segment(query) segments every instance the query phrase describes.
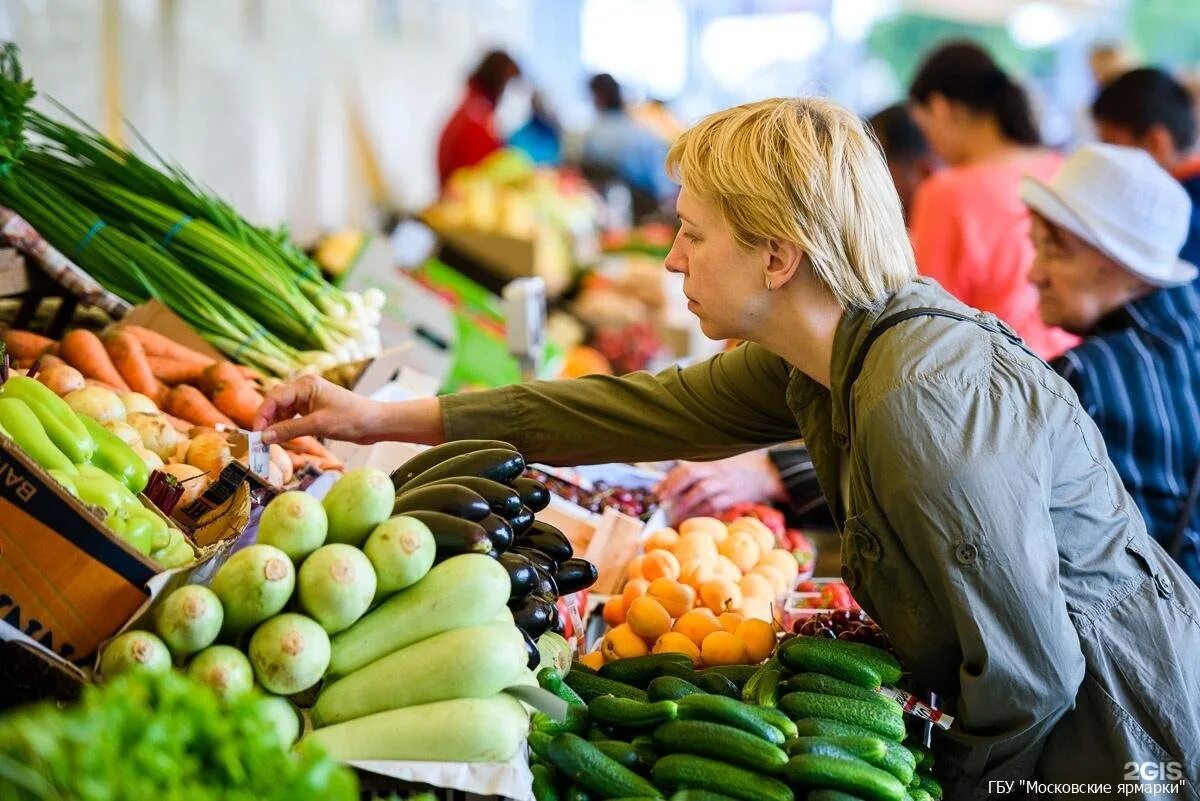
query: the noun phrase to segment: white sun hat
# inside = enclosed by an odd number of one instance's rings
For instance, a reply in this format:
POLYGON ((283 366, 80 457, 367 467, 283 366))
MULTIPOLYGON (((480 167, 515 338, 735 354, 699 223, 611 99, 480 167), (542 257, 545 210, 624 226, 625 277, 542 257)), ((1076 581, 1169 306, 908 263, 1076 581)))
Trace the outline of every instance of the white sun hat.
POLYGON ((1157 287, 1185 285, 1197 278, 1198 267, 1178 257, 1187 236, 1192 202, 1183 187, 1142 149, 1103 144, 1087 144, 1070 155, 1052 181, 1045 182, 1029 176, 1022 179, 1019 196, 1027 206, 1051 222, 1066 229, 1116 261, 1129 272, 1157 287))

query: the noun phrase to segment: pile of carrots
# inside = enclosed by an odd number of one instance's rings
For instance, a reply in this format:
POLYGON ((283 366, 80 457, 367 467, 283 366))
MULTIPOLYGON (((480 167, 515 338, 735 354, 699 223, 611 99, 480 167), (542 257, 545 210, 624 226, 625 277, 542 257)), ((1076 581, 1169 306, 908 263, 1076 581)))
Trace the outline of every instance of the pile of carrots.
MULTIPOLYGON (((11 358, 21 367, 39 360, 43 367, 58 358, 78 370, 88 381, 118 392, 138 392, 150 398, 185 433, 194 426, 208 428, 252 428, 256 411, 264 399, 260 391, 262 376, 249 368, 209 357, 153 331, 137 325, 124 324, 101 336, 84 329, 71 330, 60 342, 29 331, 8 328, 1 337, 11 358)), ((297 469, 311 462, 321 470, 341 469, 342 463, 314 437, 301 437, 282 444, 297 469)))

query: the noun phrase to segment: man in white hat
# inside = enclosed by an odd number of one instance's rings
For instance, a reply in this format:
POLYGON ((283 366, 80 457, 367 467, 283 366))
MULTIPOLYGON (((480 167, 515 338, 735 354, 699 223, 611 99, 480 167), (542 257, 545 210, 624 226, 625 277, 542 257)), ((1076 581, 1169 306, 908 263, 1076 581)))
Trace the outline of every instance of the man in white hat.
POLYGON ((1052 182, 1025 178, 1020 192, 1033 217, 1031 234, 1037 254, 1028 277, 1039 292, 1041 316, 1046 323, 1086 337, 1082 344, 1061 356, 1053 365, 1071 384, 1099 428, 1122 481, 1140 509, 1150 532, 1200 584, 1200 530, 1196 496, 1200 489, 1200 296, 1191 285, 1198 268, 1177 257, 1190 226, 1191 202, 1184 189, 1143 150, 1096 143, 1072 153, 1052 182))

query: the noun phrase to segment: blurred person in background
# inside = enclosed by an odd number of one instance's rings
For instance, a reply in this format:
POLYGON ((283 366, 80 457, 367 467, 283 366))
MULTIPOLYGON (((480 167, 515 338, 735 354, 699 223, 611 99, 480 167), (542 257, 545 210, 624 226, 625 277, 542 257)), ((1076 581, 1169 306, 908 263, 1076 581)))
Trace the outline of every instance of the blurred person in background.
POLYGON ((926 59, 909 89, 909 106, 932 151, 947 166, 923 182, 914 195, 910 223, 918 269, 966 304, 993 313, 1012 327, 1042 358, 1053 358, 1079 341, 1060 329, 1045 326, 1039 314, 1037 294, 1026 278, 1034 254, 1029 238, 1029 214, 1019 197, 1019 181, 1026 175, 1049 179, 1061 164, 1061 157, 1042 146, 1025 91, 1005 73, 979 45, 959 41, 939 48, 926 59))
POLYGON ((671 112, 665 101, 655 98, 651 98, 644 102, 633 106, 629 110, 630 116, 636 121, 653 132, 668 144, 673 143, 683 132, 686 128, 671 112))
POLYGON ((668 147, 665 141, 649 129, 639 123, 628 114, 620 85, 610 74, 602 73, 593 77, 588 83, 596 113, 596 119, 584 136, 582 155, 585 168, 610 170, 635 190, 660 203, 674 197, 676 187, 668 176, 664 165, 668 147))
POLYGON ((1182 184, 1192 203, 1188 236, 1179 254, 1190 263, 1200 263, 1200 156, 1191 153, 1197 137, 1196 100, 1184 86, 1163 70, 1154 68, 1140 68, 1126 73, 1112 81, 1100 92, 1092 106, 1098 137, 1104 142, 1141 148, 1182 184))
POLYGON ((496 129, 495 113, 497 105, 509 82, 521 75, 519 66, 509 54, 501 50, 494 50, 487 53, 469 76, 464 97, 447 122, 439 138, 437 152, 437 166, 440 185, 444 186, 448 178, 455 170, 477 164, 493 152, 503 147, 504 143, 496 129))
POLYGON ((1128 51, 1118 43, 1101 43, 1092 47, 1089 53, 1089 68, 1096 85, 1102 88, 1131 69, 1134 65, 1128 51))
POLYGON ((899 103, 882 110, 869 118, 869 124, 884 153, 890 174, 901 201, 906 220, 909 219, 913 197, 919 185, 936 170, 936 162, 920 129, 913 120, 906 106, 899 103))
POLYGON ((1040 308, 1044 321, 1085 337, 1084 341, 1054 362, 1055 369, 1070 383, 1103 436, 1108 453, 1124 485, 1141 512, 1150 534, 1200 583, 1200 527, 1195 526, 1195 493, 1200 475, 1200 297, 1192 284, 1198 269, 1177 256, 1188 229, 1191 202, 1181 186, 1143 150, 1094 143, 1075 152, 1049 184, 1029 177, 1020 194, 1033 213, 1032 240, 1037 253, 1029 276, 1040 297, 1040 308))
POLYGON ((557 118, 551 109, 542 91, 535 91, 530 100, 531 112, 528 121, 514 132, 509 139, 509 145, 526 153, 535 164, 541 166, 558 166, 561 162, 561 148, 562 130, 557 118))

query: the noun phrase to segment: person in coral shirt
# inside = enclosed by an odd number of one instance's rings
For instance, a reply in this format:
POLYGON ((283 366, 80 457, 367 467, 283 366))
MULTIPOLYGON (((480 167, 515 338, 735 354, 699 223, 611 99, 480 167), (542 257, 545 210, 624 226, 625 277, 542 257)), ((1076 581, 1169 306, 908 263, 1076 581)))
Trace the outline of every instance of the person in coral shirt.
POLYGON ((1048 327, 1039 316, 1037 293, 1026 279, 1035 254, 1029 239, 1030 217, 1019 196, 1019 183, 1025 175, 1049 181, 1062 162, 1060 156, 1042 146, 1024 90, 999 68, 984 50, 972 43, 951 43, 935 51, 924 63, 909 89, 910 107, 931 148, 946 165, 917 188, 909 223, 919 270, 968 305, 991 312, 1012 327, 1044 359, 1054 358, 1080 341, 1061 329, 1048 327))
POLYGON ((459 168, 473 166, 505 145, 495 128, 495 108, 509 82, 520 75, 520 70, 513 58, 503 51, 488 52, 469 77, 464 97, 445 125, 438 142, 437 163, 440 184, 444 186, 450 175, 459 168))

